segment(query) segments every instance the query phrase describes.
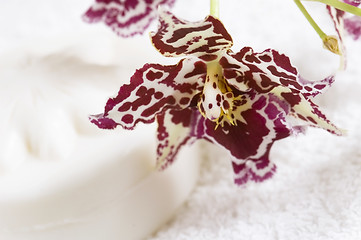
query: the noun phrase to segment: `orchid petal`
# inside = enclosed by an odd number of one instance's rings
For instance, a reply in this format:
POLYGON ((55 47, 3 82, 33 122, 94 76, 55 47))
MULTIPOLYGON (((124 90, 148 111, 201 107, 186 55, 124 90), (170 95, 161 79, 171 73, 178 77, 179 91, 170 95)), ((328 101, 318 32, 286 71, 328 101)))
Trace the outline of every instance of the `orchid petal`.
POLYGON ((177 18, 171 13, 160 9, 159 14, 159 24, 158 31, 150 33, 153 44, 158 51, 165 56, 172 57, 190 55, 196 56, 206 61, 216 60, 220 51, 229 49, 233 44, 232 39, 221 22, 217 19, 209 15, 205 20, 197 22, 191 22, 177 18))
POLYGON ((344 19, 344 23, 346 31, 351 35, 354 40, 358 40, 361 36, 361 17, 359 16, 353 16, 344 19))
POLYGON ((317 105, 312 102, 311 100, 307 99, 301 94, 294 93, 288 89, 280 86, 281 87, 274 88, 272 92, 274 94, 281 99, 289 103, 291 107, 291 114, 292 116, 305 122, 309 125, 314 127, 318 127, 326 130, 334 134, 339 135, 343 135, 343 131, 339 129, 327 119, 325 115, 319 110, 317 105))
POLYGON ((249 159, 246 161, 240 162, 236 160, 232 160, 232 165, 234 173, 234 180, 235 184, 240 185, 247 183, 249 180, 257 182, 261 182, 268 179, 272 177, 276 171, 276 165, 270 161, 268 157, 269 153, 265 153, 265 157, 257 159, 258 160, 249 159))
POLYGON ((288 57, 271 49, 266 50, 260 53, 255 53, 251 47, 245 47, 235 54, 231 53, 226 54, 220 59, 220 63, 223 68, 223 74, 229 84, 241 91, 248 91, 248 89, 253 89, 260 93, 266 93, 271 91, 275 87, 281 85, 286 86, 291 89, 297 91, 302 90, 302 85, 297 80, 297 70, 290 62, 288 57))
POLYGON ((182 109, 189 106, 194 96, 201 92, 203 83, 206 73, 206 65, 201 61, 194 59, 183 59, 177 65, 165 66, 157 64, 146 64, 141 69, 137 70, 131 78, 130 84, 123 85, 120 89, 117 96, 108 100, 105 109, 104 114, 93 116, 90 120, 101 128, 106 128, 111 129, 119 125, 126 129, 133 129, 135 125, 139 122, 149 123, 155 121, 155 116, 170 107, 178 109, 182 109))
POLYGON ((125 37, 129 37, 138 34, 142 34, 149 25, 153 19, 155 19, 157 15, 157 9, 159 5, 167 5, 171 7, 175 0, 152 0, 148 1, 128 0, 123 1, 119 0, 97 0, 87 11, 83 16, 84 21, 90 23, 103 22, 107 25, 120 36, 125 37))
POLYGON ((335 76, 333 75, 331 75, 320 81, 309 81, 299 76, 299 82, 302 83, 303 88, 302 93, 305 97, 314 97, 326 91, 332 84, 335 80, 335 76))
POLYGON ((196 113, 189 108, 187 108, 179 111, 174 109, 165 111, 163 114, 157 115, 158 128, 157 135, 158 144, 157 149, 157 169, 165 169, 169 165, 174 162, 175 157, 181 148, 186 144, 196 139, 191 136, 191 131, 193 124, 192 116, 196 113))
POLYGON ((234 126, 228 122, 225 122, 223 127, 216 128, 216 123, 206 119, 200 121, 195 129, 194 133, 198 138, 202 138, 219 145, 225 149, 230 153, 232 159, 232 163, 235 173, 235 183, 242 184, 248 180, 261 181, 271 177, 276 168, 269 160, 268 155, 274 141, 287 137, 291 134, 289 127, 284 123, 285 111, 283 104, 277 97, 271 95, 257 94, 252 94, 243 100, 235 103, 233 114, 235 115, 234 126))
POLYGON ((254 53, 251 48, 243 48, 240 52, 234 55, 232 54, 224 55, 220 61, 220 63, 224 69, 224 75, 228 83, 238 89, 244 88, 245 84, 259 92, 269 92, 274 94, 291 105, 292 114, 314 127, 320 127, 340 136, 343 133, 335 126, 318 110, 317 106, 308 99, 308 97, 314 97, 328 88, 334 82, 334 76, 332 75, 321 81, 315 82, 308 81, 298 76, 297 69, 291 65, 289 58, 281 54, 274 50, 269 49, 261 53, 254 53))

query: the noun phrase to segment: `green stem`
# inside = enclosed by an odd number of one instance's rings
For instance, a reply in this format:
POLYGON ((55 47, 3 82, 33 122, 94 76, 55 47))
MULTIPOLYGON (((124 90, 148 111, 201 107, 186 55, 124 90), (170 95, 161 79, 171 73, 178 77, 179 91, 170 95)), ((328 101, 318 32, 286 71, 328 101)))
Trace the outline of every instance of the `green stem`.
MULTIPOLYGON (((327 36, 321 29, 310 15, 307 11, 303 5, 300 0, 294 0, 294 1, 300 10, 303 14, 314 29, 320 37, 322 39, 323 39, 327 36)), ((314 0, 316 1, 318 0, 314 0)))
POLYGON ((338 0, 302 0, 305 1, 310 1, 319 2, 333 7, 340 10, 351 13, 352 14, 359 16, 361 16, 361 9, 357 7, 351 5, 340 1, 338 0))
POLYGON ((210 15, 211 15, 216 18, 219 18, 219 0, 210 0, 210 15))

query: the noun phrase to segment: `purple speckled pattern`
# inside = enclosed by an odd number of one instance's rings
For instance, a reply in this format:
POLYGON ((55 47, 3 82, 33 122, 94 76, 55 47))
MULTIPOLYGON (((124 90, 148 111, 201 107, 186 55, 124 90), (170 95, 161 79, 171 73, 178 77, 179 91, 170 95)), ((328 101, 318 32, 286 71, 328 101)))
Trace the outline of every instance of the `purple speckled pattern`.
POLYGON ((119 125, 126 129, 133 129, 139 122, 148 123, 158 121, 157 138, 157 167, 164 169, 175 160, 177 154, 182 147, 199 139, 204 139, 224 149, 229 153, 234 172, 234 180, 236 184, 243 184, 250 180, 259 182, 269 178, 274 174, 276 167, 269 157, 272 146, 276 141, 301 132, 308 126, 319 127, 339 136, 342 132, 328 120, 311 99, 325 90, 333 83, 334 77, 330 76, 320 81, 310 82, 300 77, 297 70, 287 56, 271 49, 258 53, 248 46, 235 53, 229 50, 233 43, 231 38, 222 23, 211 16, 200 22, 189 22, 178 18, 169 12, 163 11, 160 15, 159 31, 151 35, 155 47, 165 56, 187 56, 175 65, 146 64, 135 72, 129 83, 121 86, 116 97, 109 99, 102 114, 92 116, 90 120, 100 128, 112 129, 119 125), (209 41, 198 41, 204 39, 209 41))
POLYGON ((83 16, 84 21, 91 23, 103 22, 113 30, 118 35, 122 37, 130 37, 136 34, 142 34, 147 28, 152 21, 156 18, 158 6, 165 6, 172 7, 175 1, 176 0, 96 0, 96 2, 87 10, 83 16))
MULTIPOLYGON (((359 16, 346 16, 344 20, 344 23, 345 29, 351 36, 354 40, 358 40, 360 38, 361 34, 361 17, 359 16)), ((344 0, 344 2, 352 5, 356 7, 360 6, 361 2, 361 0, 344 0)))
POLYGON ((361 34, 361 17, 357 16, 352 16, 345 19, 344 20, 345 28, 347 32, 351 35, 354 40, 358 40, 360 38, 361 34))

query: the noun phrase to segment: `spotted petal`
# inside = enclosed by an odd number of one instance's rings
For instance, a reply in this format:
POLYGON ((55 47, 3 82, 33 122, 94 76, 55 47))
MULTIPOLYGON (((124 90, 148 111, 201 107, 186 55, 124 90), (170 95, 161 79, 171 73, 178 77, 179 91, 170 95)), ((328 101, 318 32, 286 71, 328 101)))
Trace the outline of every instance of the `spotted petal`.
POLYGON ((301 84, 297 81, 297 70, 290 62, 288 57, 271 49, 266 50, 260 53, 255 53, 251 47, 245 47, 235 54, 231 53, 224 54, 220 61, 220 63, 223 68, 223 74, 229 84, 241 91, 245 91, 253 89, 260 93, 266 93, 271 91, 275 87, 280 85, 285 86, 295 91, 301 91, 303 88, 301 84))
POLYGON ((174 162, 176 156, 180 149, 187 144, 197 139, 191 136, 191 132, 194 125, 195 118, 196 112, 190 108, 186 108, 181 110, 177 110, 173 109, 165 111, 163 114, 157 115, 158 128, 157 135, 157 139, 158 143, 157 148, 157 168, 161 169, 165 169, 169 165, 174 162))
POLYGON ((313 97, 314 97, 326 91, 332 84, 335 80, 335 76, 333 75, 331 75, 320 81, 310 81, 299 76, 299 81, 302 85, 303 86, 303 90, 301 92, 306 98, 313 97))
POLYGON ((295 93, 284 87, 279 86, 279 87, 273 89, 271 92, 281 99, 287 102, 291 107, 291 116, 305 122, 310 126, 322 128, 334 134, 339 135, 343 134, 342 130, 338 129, 335 125, 330 122, 327 118, 319 109, 317 105, 313 103, 310 99, 305 98, 305 96, 301 94, 295 93))
POLYGON ((354 40, 358 40, 361 36, 361 17, 359 16, 354 16, 346 18, 345 17, 344 22, 346 31, 351 35, 354 40))
POLYGON ((140 69, 135 72, 131 79, 130 84, 123 85, 120 89, 117 96, 108 100, 103 114, 94 116, 90 120, 99 127, 111 129, 119 125, 127 129, 133 129, 135 125, 139 122, 149 123, 154 121, 156 115, 164 111, 168 108, 182 109, 189 106, 193 97, 201 91, 206 73, 206 65, 201 61, 194 59, 185 59, 180 61, 177 65, 165 66, 157 64, 146 64, 140 69))
MULTIPOLYGON (((344 25, 345 29, 352 37, 355 40, 359 39, 361 35, 361 17, 359 16, 345 16, 348 14, 344 13, 344 25)), ((361 5, 361 0, 344 0, 344 2, 353 6, 357 7, 361 5)))
POLYGON ((272 95, 257 94, 253 93, 248 95, 242 101, 236 102, 233 110, 235 117, 233 121, 235 125, 225 122, 223 127, 216 127, 216 123, 204 118, 199 122, 194 132, 197 137, 205 139, 221 146, 230 153, 235 176, 235 184, 242 184, 250 180, 257 181, 262 181, 272 176, 276 168, 274 164, 269 161, 269 153, 274 141, 287 137, 292 133, 289 128, 284 122, 284 116, 287 112, 287 106, 283 106, 283 103, 276 97, 272 95))
POLYGON ((209 15, 204 21, 195 22, 191 22, 177 18, 171 13, 160 9, 159 14, 159 24, 158 31, 151 33, 151 37, 153 44, 161 54, 168 57, 172 57, 188 55, 196 56, 204 60, 215 60, 219 51, 229 49, 233 44, 232 39, 221 22, 217 19, 209 15))
POLYGON ((145 1, 133 0, 97 0, 87 11, 83 16, 84 21, 91 23, 103 22, 107 25, 120 36, 127 37, 137 34, 142 34, 149 25, 153 19, 155 19, 157 15, 157 8, 161 5, 167 5, 171 7, 175 0, 149 0, 145 1))

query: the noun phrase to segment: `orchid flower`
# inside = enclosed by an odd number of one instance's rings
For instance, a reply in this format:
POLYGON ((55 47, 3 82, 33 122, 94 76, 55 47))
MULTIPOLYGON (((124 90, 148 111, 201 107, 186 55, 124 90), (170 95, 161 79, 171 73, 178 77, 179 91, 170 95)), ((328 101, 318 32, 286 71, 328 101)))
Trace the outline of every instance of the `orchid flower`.
POLYGON ((181 147, 198 139, 204 139, 219 146, 228 152, 232 161, 236 184, 242 184, 250 180, 258 182, 271 177, 276 169, 275 164, 270 161, 269 156, 270 150, 274 142, 304 130, 306 126, 319 127, 339 136, 342 132, 330 122, 311 99, 325 90, 333 81, 333 75, 321 81, 311 82, 302 79, 288 57, 271 49, 256 54, 250 47, 245 47, 235 54, 230 50, 234 42, 223 25, 216 17, 209 16, 203 21, 191 22, 178 18, 169 12, 160 10, 158 31, 151 33, 151 39, 154 46, 165 57, 185 57, 175 65, 146 64, 135 72, 129 83, 122 86, 115 97, 108 100, 103 114, 91 116, 91 121, 100 128, 113 129, 119 125, 126 129, 133 129, 139 122, 150 123, 156 120, 158 124, 157 137, 157 167, 163 169, 173 162, 181 147))
POLYGON ((111 28, 117 34, 122 37, 129 37, 138 34, 142 34, 157 15, 157 10, 158 6, 167 6, 171 7, 174 3, 175 0, 98 0, 84 13, 83 18, 85 21, 90 23, 103 22, 111 28))

